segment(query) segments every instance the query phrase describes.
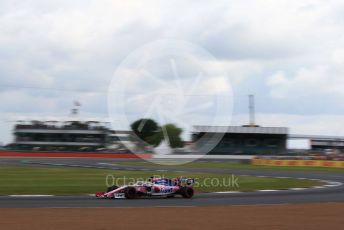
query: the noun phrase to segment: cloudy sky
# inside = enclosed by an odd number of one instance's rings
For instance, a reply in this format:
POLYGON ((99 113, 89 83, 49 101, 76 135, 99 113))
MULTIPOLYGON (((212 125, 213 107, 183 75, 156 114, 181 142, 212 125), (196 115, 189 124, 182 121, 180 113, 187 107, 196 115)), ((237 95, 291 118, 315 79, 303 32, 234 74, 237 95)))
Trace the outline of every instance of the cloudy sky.
MULTIPOLYGON (((209 93, 232 98, 233 105, 231 125, 241 125, 247 123, 247 94, 256 95, 257 123, 264 126, 290 126, 290 133, 344 135, 344 22, 344 2, 340 0, 299 0, 187 1, 114 1, 100 0, 96 1, 76 0, 72 1, 48 0, 0 0, 0 142, 5 143, 11 142, 11 129, 15 120, 23 118, 42 117, 67 117, 74 100, 80 101, 82 105, 80 116, 107 119, 109 115, 108 101, 111 82, 126 83, 130 97, 119 97, 113 104, 130 104, 134 108, 125 108, 131 119, 146 114, 144 110, 147 106, 139 103, 142 95, 152 90, 148 73, 128 64, 121 79, 116 71, 133 53, 159 40, 176 40, 188 43, 205 51, 212 56, 211 60, 201 54, 195 62, 175 59, 160 59, 143 64, 153 75, 161 77, 168 86, 175 83, 176 68, 182 85, 199 84, 190 96, 192 104, 199 104, 202 111, 202 103, 209 109, 207 99, 199 99, 209 93), (206 72, 198 83, 199 67, 206 72)), ((176 92, 165 87, 158 95, 169 95, 176 92)), ((179 125, 196 123, 189 117, 184 117, 179 125)), ((212 119, 211 109, 201 115, 212 119)), ((123 117, 112 118, 123 125, 123 117)), ((206 118, 200 117, 197 121, 206 122, 206 118)), ((184 90, 177 95, 185 95, 184 90)), ((182 103, 178 97, 175 101, 182 103)))

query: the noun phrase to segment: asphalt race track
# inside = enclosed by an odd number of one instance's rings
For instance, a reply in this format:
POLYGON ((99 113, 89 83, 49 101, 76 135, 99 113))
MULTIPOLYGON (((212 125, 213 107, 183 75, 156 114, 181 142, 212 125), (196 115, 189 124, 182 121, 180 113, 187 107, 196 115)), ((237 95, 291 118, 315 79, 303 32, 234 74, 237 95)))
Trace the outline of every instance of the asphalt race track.
MULTIPOLYGON (((0 208, 13 207, 19 208, 34 207, 57 207, 61 208, 66 207, 133 207, 162 207, 185 206, 233 205, 251 205, 274 204, 308 203, 319 202, 344 202, 344 185, 323 188, 300 190, 271 191, 259 192, 225 193, 219 193, 197 194, 192 199, 174 198, 137 199, 133 200, 118 199, 116 200, 98 199, 90 196, 48 196, 26 197, 18 196, 14 197, 6 196, 0 196, 0 208)), ((158 170, 162 172, 167 169, 163 166, 129 166, 113 164, 114 159, 74 159, 46 158, 26 159, 0 158, 0 165, 21 165, 25 164, 38 166, 87 167, 129 170, 158 170)), ((198 172, 223 173, 241 175, 285 177, 317 179, 334 181, 344 183, 344 173, 336 173, 324 172, 269 170, 242 170, 220 169, 201 169, 181 168, 168 168, 169 171, 184 171, 186 176, 188 172, 198 172)))

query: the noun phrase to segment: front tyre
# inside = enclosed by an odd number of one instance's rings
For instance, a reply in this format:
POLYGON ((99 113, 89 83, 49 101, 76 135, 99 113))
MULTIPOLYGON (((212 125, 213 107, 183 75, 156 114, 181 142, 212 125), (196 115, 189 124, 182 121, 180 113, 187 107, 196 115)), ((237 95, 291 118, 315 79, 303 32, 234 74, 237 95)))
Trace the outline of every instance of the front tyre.
POLYGON ((189 187, 182 187, 180 190, 180 194, 181 194, 183 198, 192 198, 194 194, 194 192, 193 188, 189 187))

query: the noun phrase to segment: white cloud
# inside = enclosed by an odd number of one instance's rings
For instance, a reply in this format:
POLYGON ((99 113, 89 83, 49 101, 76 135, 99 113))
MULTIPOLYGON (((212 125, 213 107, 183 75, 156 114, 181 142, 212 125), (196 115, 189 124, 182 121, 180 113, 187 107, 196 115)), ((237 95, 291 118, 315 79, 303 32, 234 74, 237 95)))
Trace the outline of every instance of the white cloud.
POLYGON ((297 97, 300 98, 314 98, 324 96, 336 96, 340 98, 344 98, 344 67, 335 63, 323 65, 317 65, 310 67, 297 69, 295 73, 289 75, 281 71, 274 74, 267 79, 267 84, 270 88, 270 92, 272 96, 276 97, 285 98, 289 97, 293 98, 297 97))
POLYGON ((264 67, 263 67, 262 63, 256 60, 229 60, 220 59, 216 60, 206 60, 202 61, 201 65, 206 69, 213 74, 214 77, 222 77, 227 78, 229 83, 234 84, 238 84, 246 80, 250 77, 262 72, 264 67))
POLYGON ((344 63, 344 48, 342 49, 335 49, 332 56, 332 61, 333 59, 334 64, 339 65, 343 65, 344 63))

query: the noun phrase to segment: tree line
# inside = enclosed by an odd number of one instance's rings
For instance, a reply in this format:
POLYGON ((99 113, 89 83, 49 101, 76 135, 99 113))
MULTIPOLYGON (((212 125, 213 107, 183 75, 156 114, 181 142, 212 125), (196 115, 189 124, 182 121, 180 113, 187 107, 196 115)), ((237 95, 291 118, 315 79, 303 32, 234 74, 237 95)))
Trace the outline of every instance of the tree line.
POLYGON ((180 148, 184 146, 181 136, 183 130, 175 125, 170 123, 160 126, 157 122, 152 119, 143 118, 136 121, 131 124, 131 129, 136 136, 148 144, 155 147, 157 146, 164 140, 169 144, 171 148, 180 148))

